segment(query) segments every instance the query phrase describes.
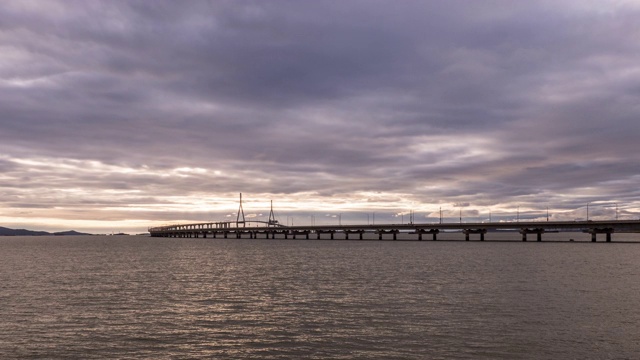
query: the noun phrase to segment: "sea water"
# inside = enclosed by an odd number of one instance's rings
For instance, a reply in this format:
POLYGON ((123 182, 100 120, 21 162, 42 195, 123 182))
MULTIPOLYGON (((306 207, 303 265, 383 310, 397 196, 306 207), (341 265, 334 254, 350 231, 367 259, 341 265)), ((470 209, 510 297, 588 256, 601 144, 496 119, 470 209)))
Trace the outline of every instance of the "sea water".
POLYGON ((0 359, 100 359, 107 358, 146 359, 176 358, 270 359, 640 359, 640 243, 622 243, 615 240, 638 240, 638 235, 614 234, 614 243, 591 243, 589 234, 545 234, 545 239, 576 237, 576 242, 380 241, 225 239, 174 239, 137 236, 14 237, 0 238, 0 359))

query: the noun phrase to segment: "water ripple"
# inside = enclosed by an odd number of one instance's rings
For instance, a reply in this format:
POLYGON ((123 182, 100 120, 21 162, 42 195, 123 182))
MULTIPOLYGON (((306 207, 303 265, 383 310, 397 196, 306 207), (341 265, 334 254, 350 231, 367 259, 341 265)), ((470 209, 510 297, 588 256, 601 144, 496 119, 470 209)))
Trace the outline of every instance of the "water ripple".
POLYGON ((126 238, 52 238, 0 239, 0 358, 94 359, 103 358, 149 359, 154 358, 307 359, 447 359, 640 358, 640 312, 636 305, 640 296, 640 245, 626 245, 483 243, 289 241, 126 238))

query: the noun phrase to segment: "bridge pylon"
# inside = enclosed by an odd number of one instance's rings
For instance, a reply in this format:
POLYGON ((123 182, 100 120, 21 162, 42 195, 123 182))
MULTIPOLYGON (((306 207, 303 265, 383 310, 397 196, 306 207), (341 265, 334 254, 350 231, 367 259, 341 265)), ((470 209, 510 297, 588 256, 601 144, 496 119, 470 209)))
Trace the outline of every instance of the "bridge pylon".
POLYGON ((240 193, 239 205, 239 209, 237 215, 236 223, 236 227, 239 227, 239 224, 242 223, 244 228, 246 222, 245 219, 245 215, 243 210, 242 201, 242 193, 240 193), (240 222, 240 215, 242 215, 242 219, 240 222))
POLYGON ((278 224, 278 222, 275 217, 273 209, 273 200, 271 200, 271 205, 269 217, 268 222, 268 226, 277 226, 278 224))

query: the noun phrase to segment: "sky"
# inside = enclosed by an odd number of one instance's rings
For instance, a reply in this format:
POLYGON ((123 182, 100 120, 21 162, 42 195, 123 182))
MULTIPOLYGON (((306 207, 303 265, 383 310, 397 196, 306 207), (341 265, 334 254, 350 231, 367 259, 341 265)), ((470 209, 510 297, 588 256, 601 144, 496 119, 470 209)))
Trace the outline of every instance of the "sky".
POLYGON ((414 222, 438 222, 441 210, 446 221, 511 221, 516 219, 586 220, 588 204, 590 219, 640 219, 640 1, 559 0, 416 1, 336 0, 304 1, 0 1, 0 226, 55 231, 74 229, 96 233, 143 232, 152 226, 180 223, 235 220, 240 192, 246 219, 267 220, 271 200, 280 223, 310 224, 407 222, 412 211, 414 222))

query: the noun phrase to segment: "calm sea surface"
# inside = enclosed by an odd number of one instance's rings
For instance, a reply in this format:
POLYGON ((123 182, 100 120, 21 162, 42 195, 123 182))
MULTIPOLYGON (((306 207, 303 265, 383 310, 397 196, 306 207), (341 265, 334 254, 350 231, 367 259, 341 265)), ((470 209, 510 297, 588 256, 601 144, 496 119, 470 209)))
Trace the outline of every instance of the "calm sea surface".
MULTIPOLYGON (((132 236, 58 237, 0 237, 0 358, 66 359, 117 358, 135 359, 184 358, 253 359, 640 359, 640 243, 589 243, 583 234, 575 234, 576 242, 563 242, 367 241, 211 239, 167 239, 132 236)), ((633 240, 632 235, 614 234, 614 239, 633 240)), ((558 239, 571 237, 567 234, 554 234, 558 239)))

